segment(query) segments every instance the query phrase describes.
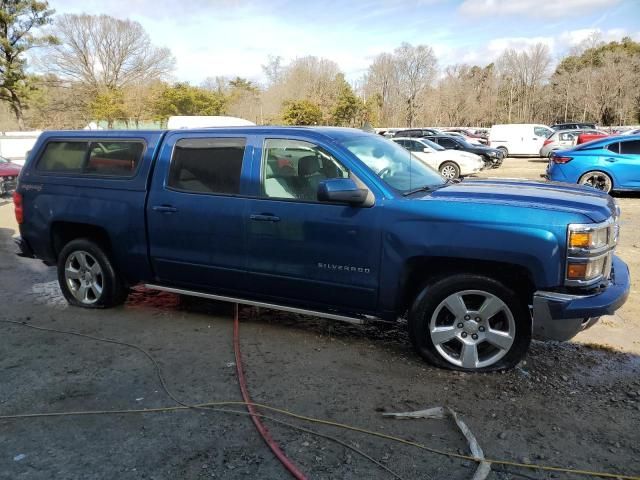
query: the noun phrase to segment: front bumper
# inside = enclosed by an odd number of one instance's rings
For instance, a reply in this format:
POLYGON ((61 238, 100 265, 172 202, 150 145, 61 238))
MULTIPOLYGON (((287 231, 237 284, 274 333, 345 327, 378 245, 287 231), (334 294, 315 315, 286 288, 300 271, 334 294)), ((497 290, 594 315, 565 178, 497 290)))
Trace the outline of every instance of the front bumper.
POLYGON ((568 340, 581 331, 595 324, 600 316, 612 314, 625 303, 628 297, 630 288, 630 279, 627 265, 615 255, 612 264, 612 271, 609 283, 595 293, 584 295, 577 295, 545 291, 538 291, 534 294, 533 303, 533 338, 548 340, 568 340))

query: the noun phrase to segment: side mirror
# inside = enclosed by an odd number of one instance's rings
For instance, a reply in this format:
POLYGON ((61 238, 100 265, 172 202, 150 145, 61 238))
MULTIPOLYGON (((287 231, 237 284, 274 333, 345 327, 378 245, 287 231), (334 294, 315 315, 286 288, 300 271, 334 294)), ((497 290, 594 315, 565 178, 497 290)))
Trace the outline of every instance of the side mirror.
POLYGON ((321 181, 318 186, 317 196, 319 201, 324 202, 329 202, 346 203, 352 205, 359 205, 364 203, 368 195, 368 191, 364 189, 360 189, 352 179, 338 179, 340 178, 321 181))

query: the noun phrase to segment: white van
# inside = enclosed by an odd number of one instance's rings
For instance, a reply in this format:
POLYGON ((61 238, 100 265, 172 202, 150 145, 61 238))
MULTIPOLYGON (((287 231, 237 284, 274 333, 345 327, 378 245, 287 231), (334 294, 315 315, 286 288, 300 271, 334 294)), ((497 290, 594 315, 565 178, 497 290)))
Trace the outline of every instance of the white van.
POLYGON ((509 155, 538 156, 545 139, 555 131, 544 125, 536 124, 499 124, 491 127, 489 135, 489 146, 501 150, 505 153, 505 157, 509 155))

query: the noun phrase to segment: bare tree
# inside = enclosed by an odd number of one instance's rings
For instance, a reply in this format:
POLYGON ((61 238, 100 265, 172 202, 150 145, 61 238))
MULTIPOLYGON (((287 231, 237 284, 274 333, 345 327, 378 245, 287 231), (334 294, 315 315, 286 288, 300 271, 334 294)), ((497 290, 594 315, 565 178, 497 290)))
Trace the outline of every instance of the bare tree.
POLYGON ((416 118, 417 110, 419 106, 418 101, 419 95, 428 87, 435 77, 437 70, 437 60, 431 47, 424 45, 413 46, 407 43, 403 43, 394 53, 399 83, 399 90, 406 107, 406 121, 408 126, 413 126, 416 118))
POLYGON ((267 78, 268 86, 276 84, 281 81, 284 69, 282 62, 283 60, 281 56, 275 56, 269 55, 267 63, 261 66, 264 73, 267 78))
POLYGON ((519 52, 513 49, 506 50, 498 59, 497 65, 503 81, 503 89, 506 93, 507 109, 507 121, 524 121, 535 116, 540 97, 537 93, 547 76, 551 60, 548 47, 539 43, 519 52))
POLYGON ((398 103, 399 91, 397 66, 393 55, 389 53, 384 53, 377 55, 369 68, 365 80, 365 91, 367 96, 377 98, 378 116, 382 125, 392 125, 397 123, 398 121, 394 114, 398 103))
POLYGON ((79 15, 66 14, 58 18, 56 24, 56 33, 61 43, 53 48, 48 60, 54 73, 64 79, 78 82, 93 91, 102 89, 117 90, 132 84, 138 84, 163 78, 174 68, 174 59, 169 49, 155 47, 139 22, 118 19, 105 15, 94 16, 85 14, 79 15))

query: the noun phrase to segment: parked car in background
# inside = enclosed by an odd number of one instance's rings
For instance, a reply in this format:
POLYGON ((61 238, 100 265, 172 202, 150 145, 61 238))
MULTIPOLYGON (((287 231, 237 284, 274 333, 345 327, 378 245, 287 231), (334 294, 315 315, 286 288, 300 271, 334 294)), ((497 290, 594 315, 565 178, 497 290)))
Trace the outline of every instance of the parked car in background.
POLYGON ((479 172, 486 166, 483 160, 479 155, 457 150, 447 150, 437 144, 425 139, 404 138, 400 137, 392 140, 402 146, 422 162, 434 169, 439 171, 442 176, 450 180, 474 174, 479 172))
POLYGON ((533 124, 499 124, 491 127, 489 137, 489 145, 493 148, 501 149, 505 157, 511 155, 534 156, 538 156, 545 139, 549 137, 554 131, 545 125, 533 124))
POLYGON ((497 168, 503 163, 503 153, 499 150, 480 145, 470 143, 461 138, 450 135, 442 134, 438 135, 431 135, 424 137, 446 149, 463 151, 481 156, 485 163, 485 168, 497 168))
POLYGON ((609 134, 603 131, 593 130, 595 131, 580 132, 576 140, 575 144, 578 145, 582 144, 610 136, 609 134))
POLYGON ((573 146, 578 144, 578 137, 581 135, 595 135, 597 139, 607 134, 597 130, 586 130, 574 129, 572 130, 559 130, 555 132, 548 138, 544 142, 539 155, 544 158, 549 158, 554 151, 571 148, 573 146))
POLYGON ((567 123, 560 123, 552 125, 550 128, 554 130, 560 130, 581 129, 587 129, 596 130, 597 128, 596 124, 592 123, 578 122, 569 122, 567 123))
POLYGON ((558 130, 545 140, 539 152, 541 158, 550 158, 554 151, 570 148, 575 145, 576 139, 580 132, 580 130, 558 130))
POLYGON ((632 136, 612 136, 586 143, 569 150, 563 150, 554 152, 549 162, 547 170, 547 178, 554 181, 573 183, 591 186, 605 192, 624 190, 640 190, 640 135, 632 136))
POLYGON ((438 129, 430 128, 417 128, 415 129, 404 129, 398 130, 394 133, 394 137, 403 137, 420 138, 424 137, 428 135, 438 135, 442 133, 438 129))
POLYGON ((0 157, 0 197, 15 190, 18 177, 21 170, 20 166, 10 162, 9 160, 3 157, 0 157))
POLYGON ((444 133, 455 133, 462 134, 471 143, 479 143, 483 145, 488 145, 488 140, 484 137, 476 133, 469 129, 461 128, 447 128, 444 133))
POLYGON ((629 129, 631 130, 627 130, 619 134, 622 135, 639 135, 640 133, 640 129, 629 129))
POLYGON ((450 131, 444 131, 441 133, 448 135, 449 135, 463 139, 469 143, 476 145, 484 145, 483 141, 480 140, 480 139, 468 137, 467 135, 458 132, 450 131))

